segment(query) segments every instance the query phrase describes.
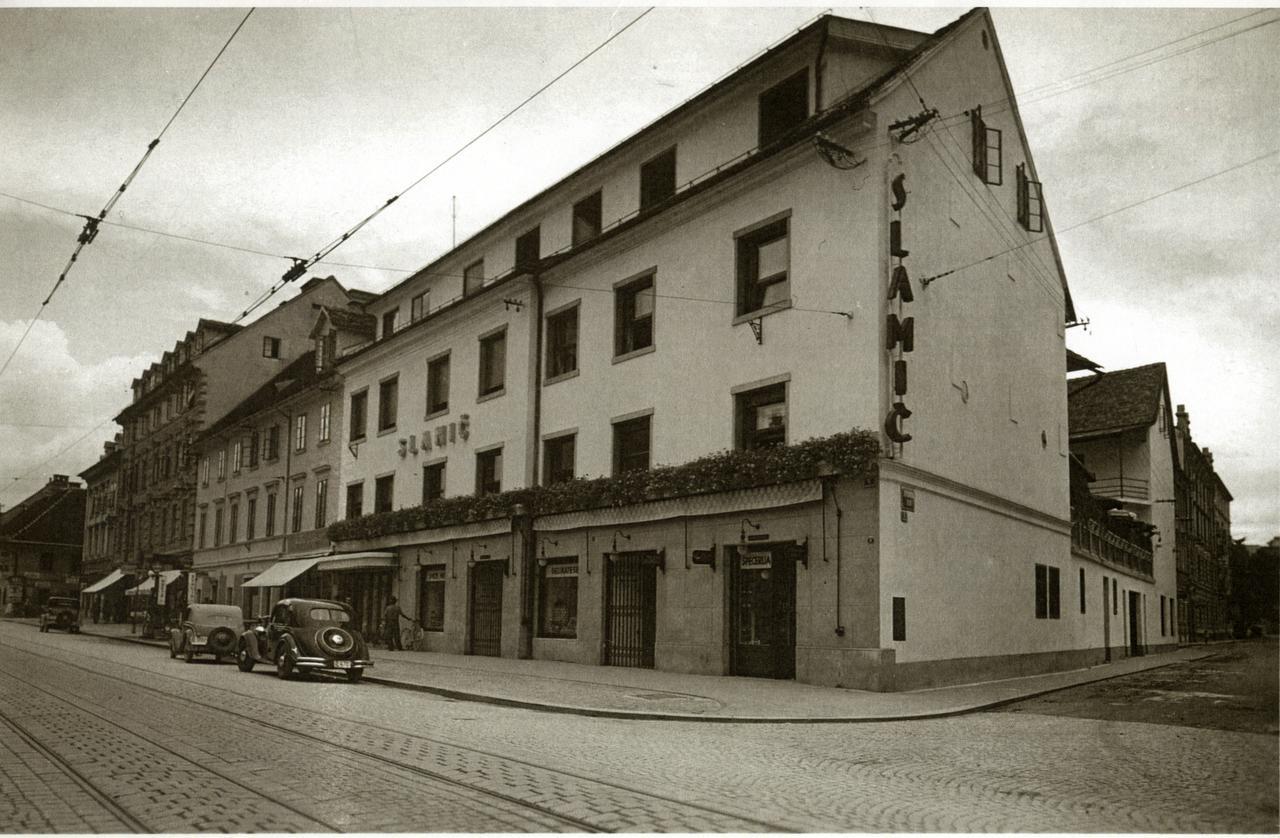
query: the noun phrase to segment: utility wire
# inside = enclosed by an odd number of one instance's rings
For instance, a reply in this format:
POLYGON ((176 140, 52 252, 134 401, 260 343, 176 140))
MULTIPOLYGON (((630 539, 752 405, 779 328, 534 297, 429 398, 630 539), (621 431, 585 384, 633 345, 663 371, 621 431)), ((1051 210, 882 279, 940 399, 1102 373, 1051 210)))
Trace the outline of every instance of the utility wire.
POLYGON ((351 228, 331 241, 307 259, 293 257, 294 265, 285 272, 281 279, 237 317, 233 322, 238 323, 290 282, 303 276, 312 266, 321 261, 362 229, 401 197, 406 194, 491 132, 560 80, 616 39, 650 13, 655 7, 650 6, 564 70, 532 93, 399 192, 388 199, 379 207, 351 228))
POLYGON ((13 350, 0 368, 1 377, 30 333, 34 325, 67 277, 85 247, 92 243, 98 235, 99 225, 103 222, 143 167, 166 132, 217 62, 253 12, 253 7, 245 15, 196 83, 187 94, 160 132, 148 145, 141 158, 96 216, 80 215, 86 222, 78 238, 76 246, 54 285, 33 316, 13 350))
MULTIPOLYGON (((81 436, 77 438, 54 454, 35 466, 29 469, 21 475, 10 479, 15 484, 29 478, 36 472, 51 463, 88 438, 105 425, 112 421, 114 417, 108 417, 81 436)), ((1 496, 5 491, 0 491, 1 496)))
MULTIPOLYGON (((1056 237, 1071 231, 1094 223, 1119 213, 1147 203, 1256 163, 1280 153, 1280 149, 1275 149, 1261 155, 1139 200, 1113 209, 1063 228, 1055 232, 1056 237)), ((926 285, 941 278, 962 272, 975 266, 989 261, 1014 250, 1028 246, 1049 237, 1045 235, 1030 240, 1015 247, 995 253, 974 261, 922 279, 922 284, 926 285)))

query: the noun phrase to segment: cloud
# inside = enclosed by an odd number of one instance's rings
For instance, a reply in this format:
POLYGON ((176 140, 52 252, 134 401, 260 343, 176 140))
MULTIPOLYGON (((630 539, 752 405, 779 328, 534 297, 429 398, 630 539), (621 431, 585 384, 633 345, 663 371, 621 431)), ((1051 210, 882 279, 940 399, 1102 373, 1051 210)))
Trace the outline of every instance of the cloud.
MULTIPOLYGON (((130 381, 153 359, 143 356, 109 356, 86 364, 72 356, 65 331, 57 322, 37 321, 0 381, 0 497, 7 506, 16 503, 37 489, 52 473, 75 474, 97 460, 103 442, 112 438, 117 429, 111 418, 130 401, 130 381), (31 471, 26 479, 14 480, 31 471)), ((0 321, 0 357, 8 358, 28 323, 20 321, 0 321)))

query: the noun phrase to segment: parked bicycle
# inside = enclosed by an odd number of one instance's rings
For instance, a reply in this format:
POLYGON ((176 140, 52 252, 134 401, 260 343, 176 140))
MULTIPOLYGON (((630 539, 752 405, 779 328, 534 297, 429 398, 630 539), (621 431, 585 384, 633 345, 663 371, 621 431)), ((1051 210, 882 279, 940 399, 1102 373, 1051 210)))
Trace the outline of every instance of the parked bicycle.
POLYGON ((409 625, 401 630, 401 639, 402 645, 405 650, 414 650, 418 648, 418 644, 424 636, 424 630, 419 620, 412 620, 409 625))

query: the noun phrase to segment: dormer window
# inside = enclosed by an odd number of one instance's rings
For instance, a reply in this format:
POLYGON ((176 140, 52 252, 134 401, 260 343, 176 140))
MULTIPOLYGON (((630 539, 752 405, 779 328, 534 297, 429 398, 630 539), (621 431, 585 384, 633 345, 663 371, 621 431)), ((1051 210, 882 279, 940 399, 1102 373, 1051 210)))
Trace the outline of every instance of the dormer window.
POLYGON ((577 246, 599 236, 602 230, 602 191, 597 191, 591 195, 575 203, 573 207, 572 230, 572 245, 577 246))
POLYGON ((484 262, 482 258, 464 268, 464 295, 468 296, 478 291, 483 284, 485 276, 484 273, 484 262))
POLYGON ((429 292, 424 292, 412 298, 411 303, 411 322, 415 322, 424 317, 428 310, 429 292))
POLYGON ((761 94, 759 100, 759 147, 770 145, 809 117, 809 75, 807 67, 761 94))
POLYGON ((515 244, 515 266, 518 271, 530 271, 540 258, 540 227, 536 226, 517 238, 515 244))
POLYGON ((659 205, 675 195, 676 189, 676 148, 672 147, 643 164, 640 170, 640 209, 642 213, 659 205))
POLYGON ((387 339, 395 332, 398 326, 398 308, 383 313, 382 320, 382 339, 387 339))

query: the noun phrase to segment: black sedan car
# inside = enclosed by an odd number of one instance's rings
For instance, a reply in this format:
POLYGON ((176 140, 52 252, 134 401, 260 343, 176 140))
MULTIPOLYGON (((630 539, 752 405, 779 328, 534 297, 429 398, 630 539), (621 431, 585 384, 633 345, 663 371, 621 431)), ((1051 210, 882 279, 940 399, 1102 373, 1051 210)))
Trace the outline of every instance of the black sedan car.
POLYGON ((341 603, 325 600, 291 598, 278 601, 269 617, 260 618, 256 624, 241 634, 237 647, 238 664, 241 671, 250 672, 257 663, 274 665, 278 676, 284 680, 296 673, 326 672, 346 676, 350 682, 360 681, 365 669, 373 665, 367 645, 359 632, 351 627, 350 611, 341 603))
POLYGON ((72 597, 50 597, 46 602, 42 610, 40 621, 40 632, 47 632, 52 628, 57 628, 72 633, 76 633, 80 631, 79 618, 79 603, 77 599, 72 597))

